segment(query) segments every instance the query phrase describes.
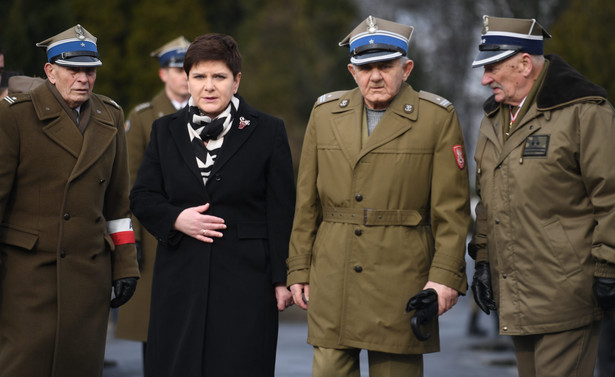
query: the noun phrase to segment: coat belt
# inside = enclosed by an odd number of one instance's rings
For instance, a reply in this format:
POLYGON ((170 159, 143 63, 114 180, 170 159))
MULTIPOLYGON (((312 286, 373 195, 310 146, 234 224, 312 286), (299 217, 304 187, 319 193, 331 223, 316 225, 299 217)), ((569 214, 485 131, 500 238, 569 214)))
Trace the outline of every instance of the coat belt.
POLYGON ((367 208, 353 208, 323 207, 323 221, 343 223, 370 226, 414 226, 427 224, 428 218, 426 210, 383 210, 367 208))

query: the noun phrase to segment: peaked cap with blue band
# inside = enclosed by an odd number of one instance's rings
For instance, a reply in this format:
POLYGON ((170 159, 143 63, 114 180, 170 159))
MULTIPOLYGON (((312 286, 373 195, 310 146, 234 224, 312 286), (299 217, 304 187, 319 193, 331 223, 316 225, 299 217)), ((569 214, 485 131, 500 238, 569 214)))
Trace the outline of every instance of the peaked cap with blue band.
POLYGON ((36 44, 36 46, 46 50, 48 62, 62 66, 73 67, 97 67, 102 65, 99 56, 96 43, 97 39, 84 28, 78 24, 65 31, 36 44))
POLYGON ((370 16, 362 22, 347 36, 338 44, 341 46, 350 46, 350 60, 352 64, 359 65, 382 61, 392 60, 403 56, 407 56, 409 42, 413 31, 413 27, 370 16))
POLYGON ((190 44, 189 40, 182 36, 174 39, 151 53, 150 56, 158 59, 161 68, 169 67, 174 68, 182 68, 185 54, 190 44))
POLYGON ((526 52, 533 55, 543 55, 543 39, 552 37, 535 19, 500 18, 483 15, 483 27, 479 52, 472 64, 473 68, 479 67, 504 60, 514 55, 519 52, 526 52))

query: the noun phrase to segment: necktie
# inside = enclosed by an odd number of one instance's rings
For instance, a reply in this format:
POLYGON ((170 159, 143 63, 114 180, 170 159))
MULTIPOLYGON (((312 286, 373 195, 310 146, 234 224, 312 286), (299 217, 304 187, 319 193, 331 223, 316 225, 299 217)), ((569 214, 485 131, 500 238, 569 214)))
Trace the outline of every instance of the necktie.
POLYGON ((79 112, 75 109, 71 109, 75 118, 76 124, 79 125, 79 112))

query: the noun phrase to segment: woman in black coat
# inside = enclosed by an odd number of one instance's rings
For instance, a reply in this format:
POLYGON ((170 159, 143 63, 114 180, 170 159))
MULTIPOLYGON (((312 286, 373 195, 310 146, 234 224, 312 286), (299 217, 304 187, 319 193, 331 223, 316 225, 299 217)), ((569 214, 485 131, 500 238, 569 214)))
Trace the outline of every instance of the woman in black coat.
POLYGON ((147 377, 211 377, 273 376, 278 328, 278 312, 293 304, 285 285, 288 244, 293 214, 295 192, 291 156, 284 124, 281 120, 253 109, 236 95, 241 76, 241 58, 235 41, 229 36, 209 34, 196 38, 187 50, 184 60, 191 96, 188 106, 174 114, 163 117, 153 123, 151 139, 130 196, 131 208, 138 219, 159 241, 155 265, 145 371, 147 377))

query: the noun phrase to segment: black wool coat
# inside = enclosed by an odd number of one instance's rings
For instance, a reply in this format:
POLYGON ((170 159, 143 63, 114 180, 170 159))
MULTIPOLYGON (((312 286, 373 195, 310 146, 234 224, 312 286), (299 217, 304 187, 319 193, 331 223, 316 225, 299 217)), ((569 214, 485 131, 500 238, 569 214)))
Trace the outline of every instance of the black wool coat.
POLYGON ((283 121, 253 109, 241 99, 235 118, 205 186, 202 180, 187 131, 188 108, 156 120, 153 125, 150 142, 130 196, 132 210, 143 226, 159 240, 154 271, 145 375, 149 377, 244 376, 273 376, 278 324, 274 285, 285 282, 289 239, 294 209, 295 191, 290 150, 283 121), (208 244, 174 230, 173 225, 183 209, 210 203, 209 214, 223 218, 227 226, 222 237, 208 244))

